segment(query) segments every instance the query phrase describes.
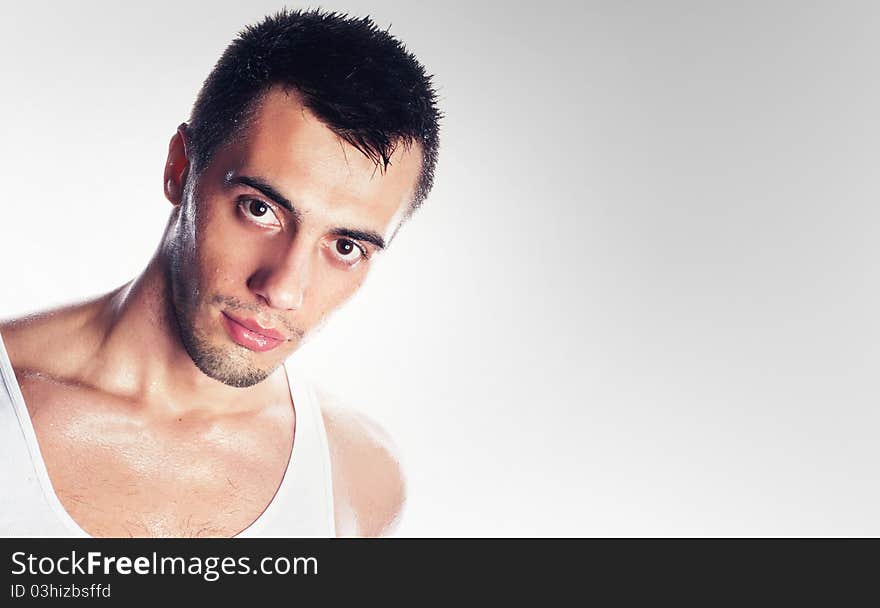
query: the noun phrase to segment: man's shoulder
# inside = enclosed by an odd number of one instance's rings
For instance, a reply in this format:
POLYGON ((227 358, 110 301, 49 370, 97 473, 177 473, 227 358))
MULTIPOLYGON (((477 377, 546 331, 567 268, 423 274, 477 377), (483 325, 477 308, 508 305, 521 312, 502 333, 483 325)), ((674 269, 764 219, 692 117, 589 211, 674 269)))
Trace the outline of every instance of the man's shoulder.
POLYGON ((377 536, 389 534, 397 524, 405 502, 406 486, 398 450, 388 433, 373 419, 349 406, 327 391, 318 388, 317 393, 330 451, 337 516, 337 530, 340 535, 377 536))
POLYGON ((45 365, 51 358, 45 354, 51 353, 53 346, 57 348, 59 343, 65 343, 66 340, 52 340, 51 335, 58 332, 51 327, 57 324, 53 311, 42 311, 18 317, 4 319, 0 320, 0 331, 7 354, 17 372, 22 373, 27 372, 44 371, 45 365))
POLYGON ((47 373, 58 376, 65 376, 69 370, 64 367, 82 359, 76 355, 86 352, 90 345, 81 339, 82 329, 91 318, 93 301, 60 306, 14 317, 0 318, 0 333, 10 360, 17 372, 36 372, 47 373))
POLYGON ((73 381, 78 367, 87 354, 85 350, 88 345, 83 343, 77 330, 81 322, 81 311, 74 305, 35 312, 20 316, 0 319, 0 334, 22 395, 36 429, 44 432, 40 438, 69 427, 75 417, 89 410, 81 405, 94 402, 93 396, 73 381), (62 404, 66 407, 53 407, 62 404))

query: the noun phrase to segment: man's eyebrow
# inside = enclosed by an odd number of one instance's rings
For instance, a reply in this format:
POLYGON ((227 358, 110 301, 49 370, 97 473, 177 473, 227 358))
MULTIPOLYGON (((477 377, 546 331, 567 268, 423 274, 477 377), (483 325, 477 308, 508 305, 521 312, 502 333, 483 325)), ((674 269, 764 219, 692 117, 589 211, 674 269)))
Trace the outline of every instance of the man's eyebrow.
MULTIPOLYGON (((236 184, 244 185, 257 190, 290 212, 295 218, 299 219, 300 213, 288 199, 282 195, 271 185, 264 180, 255 176, 235 175, 231 171, 225 175, 224 181, 227 185, 236 184)), ((371 243, 379 249, 385 249, 387 245, 383 237, 375 231, 344 228, 340 227, 331 230, 329 234, 335 236, 344 237, 371 243)))
POLYGON ((225 175, 224 182, 226 185, 239 184, 247 186, 259 191, 264 195, 297 217, 299 213, 291 202, 281 194, 271 185, 261 178, 242 175, 235 175, 230 172, 225 175))
POLYGON ((379 249, 386 249, 386 243, 383 237, 374 231, 342 228, 335 228, 329 232, 331 235, 359 240, 371 243, 379 249))

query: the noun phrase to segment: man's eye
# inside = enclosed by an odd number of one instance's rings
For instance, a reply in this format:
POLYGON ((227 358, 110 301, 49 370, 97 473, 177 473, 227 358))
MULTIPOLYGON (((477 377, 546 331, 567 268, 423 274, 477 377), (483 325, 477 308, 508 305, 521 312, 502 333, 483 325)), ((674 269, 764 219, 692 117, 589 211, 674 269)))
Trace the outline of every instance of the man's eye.
POLYGON ((249 205, 249 209, 252 214, 258 217, 263 216, 269 210, 267 205, 260 201, 251 201, 249 205))
POLYGON ((350 266, 353 266, 363 259, 367 258, 366 252, 360 245, 349 239, 343 238, 338 238, 331 243, 330 248, 334 256, 342 262, 350 266))
POLYGON ((279 221, 270 205, 258 199, 246 199, 239 202, 239 207, 244 215, 253 222, 261 225, 270 226, 280 225, 279 221))

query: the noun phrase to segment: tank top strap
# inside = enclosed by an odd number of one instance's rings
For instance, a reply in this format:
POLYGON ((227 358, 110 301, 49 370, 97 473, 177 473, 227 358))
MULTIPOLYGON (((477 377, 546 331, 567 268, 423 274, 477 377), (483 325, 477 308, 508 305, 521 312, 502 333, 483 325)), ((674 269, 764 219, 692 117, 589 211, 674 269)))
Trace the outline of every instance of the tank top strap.
POLYGON ((237 536, 241 537, 263 536, 280 537, 335 537, 335 526, 333 492, 329 447, 319 402, 314 385, 305 375, 288 363, 284 367, 288 381, 295 414, 295 424, 293 448, 287 470, 275 496, 265 511, 253 524, 237 536))
POLYGON ((43 460, 32 422, 4 343, 0 335, 0 489, 0 536, 45 537, 88 537, 87 533, 75 522, 61 504, 54 491, 43 460))

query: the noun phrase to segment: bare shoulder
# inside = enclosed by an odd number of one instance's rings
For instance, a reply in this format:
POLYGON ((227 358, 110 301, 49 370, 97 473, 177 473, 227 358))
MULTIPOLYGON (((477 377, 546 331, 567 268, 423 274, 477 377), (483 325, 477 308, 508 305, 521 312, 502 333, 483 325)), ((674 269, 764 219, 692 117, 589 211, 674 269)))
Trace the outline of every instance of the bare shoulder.
POLYGON ((36 312, 18 317, 0 319, 0 332, 9 357, 18 373, 37 371, 63 377, 71 374, 70 363, 84 359, 94 348, 95 344, 83 337, 88 333, 82 331, 93 319, 96 305, 107 296, 36 312))
POLYGON ((85 346, 79 337, 84 315, 82 305, 70 305, 0 320, 0 335, 13 368, 19 388, 43 449, 75 424, 83 423, 75 418, 83 412, 79 396, 83 393, 82 388, 71 382, 70 377, 74 364, 83 357, 78 355, 85 346))
POLYGON ((391 533, 399 520, 406 499, 406 485, 397 448, 386 431, 376 422, 364 414, 342 403, 332 394, 319 389, 317 393, 327 434, 333 477, 337 532, 340 536, 382 536, 391 533))
POLYGON ((13 318, 9 318, 0 320, 0 334, 10 358, 16 368, 32 369, 39 366, 33 365, 34 353, 38 352, 47 346, 49 335, 52 331, 51 327, 55 316, 51 311, 46 311, 13 318))

